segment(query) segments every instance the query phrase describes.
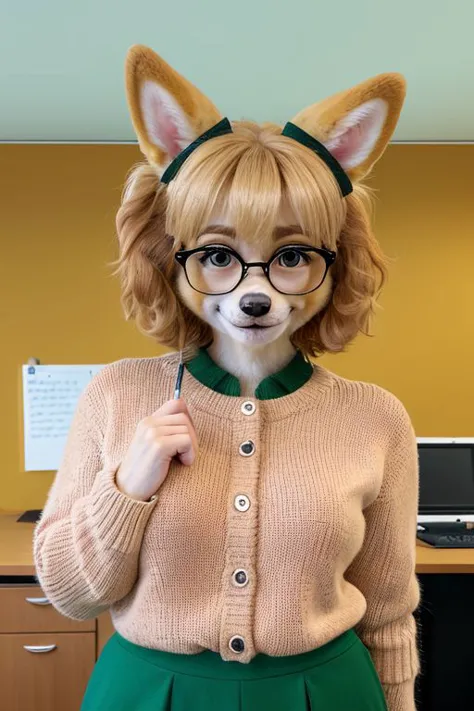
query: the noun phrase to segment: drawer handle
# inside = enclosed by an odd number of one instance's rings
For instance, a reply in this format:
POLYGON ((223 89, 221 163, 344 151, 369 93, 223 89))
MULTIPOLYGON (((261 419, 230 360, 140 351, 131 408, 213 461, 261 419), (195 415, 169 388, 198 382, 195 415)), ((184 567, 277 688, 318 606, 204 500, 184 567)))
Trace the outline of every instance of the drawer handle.
POLYGON ((29 652, 34 653, 46 653, 54 651, 57 647, 57 645, 53 644, 51 645, 38 646, 30 645, 24 645, 24 649, 29 652))
POLYGON ((25 598, 28 603, 36 605, 43 606, 51 605, 51 602, 46 597, 40 598, 28 597, 26 598, 25 598))

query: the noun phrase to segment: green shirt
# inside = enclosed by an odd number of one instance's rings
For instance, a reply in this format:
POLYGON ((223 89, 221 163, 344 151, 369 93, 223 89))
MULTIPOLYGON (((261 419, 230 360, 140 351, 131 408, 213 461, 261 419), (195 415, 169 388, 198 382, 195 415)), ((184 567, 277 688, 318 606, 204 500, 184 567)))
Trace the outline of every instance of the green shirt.
MULTIPOLYGON (((276 399, 295 392, 309 380, 313 371, 312 365, 306 360, 302 354, 298 351, 292 360, 280 371, 267 377, 260 383, 255 392, 255 397, 260 400, 276 399)), ((240 384, 238 379, 221 368, 213 361, 206 349, 200 349, 197 355, 187 364, 187 368, 193 377, 208 388, 225 395, 234 396, 240 396, 240 384)))

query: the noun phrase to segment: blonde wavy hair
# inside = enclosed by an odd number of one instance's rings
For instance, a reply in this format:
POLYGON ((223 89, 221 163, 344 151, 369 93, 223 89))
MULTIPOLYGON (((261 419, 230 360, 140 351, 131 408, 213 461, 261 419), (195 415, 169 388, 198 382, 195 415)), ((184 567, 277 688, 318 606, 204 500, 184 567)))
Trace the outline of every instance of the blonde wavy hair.
POLYGON ((185 337, 187 347, 194 348, 208 344, 212 338, 210 328, 184 305, 177 288, 177 265, 173 256, 182 245, 192 246, 216 209, 228 215, 237 233, 246 239, 265 241, 271 239, 282 202, 286 200, 294 211, 304 232, 316 245, 337 251, 337 258, 331 270, 333 287, 327 305, 292 336, 293 344, 309 357, 342 351, 360 332, 367 333, 377 296, 386 278, 386 260, 372 232, 369 191, 357 184, 352 194, 343 199, 333 176, 324 163, 305 147, 282 136, 278 126, 238 122, 233 125, 233 132, 202 144, 187 160, 169 187, 161 183, 155 168, 147 164, 136 165, 128 177, 117 219, 120 254, 117 263, 122 289, 122 303, 126 318, 135 320, 140 330, 166 347, 181 348, 185 337))

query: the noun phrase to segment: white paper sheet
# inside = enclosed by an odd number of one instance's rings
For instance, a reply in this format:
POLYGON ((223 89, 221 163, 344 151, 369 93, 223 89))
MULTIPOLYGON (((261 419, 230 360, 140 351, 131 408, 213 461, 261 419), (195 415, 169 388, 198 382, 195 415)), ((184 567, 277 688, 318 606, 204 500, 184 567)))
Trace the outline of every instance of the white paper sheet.
POLYGON ((92 379, 104 366, 100 365, 36 365, 32 366, 24 365, 23 370, 24 443, 25 471, 42 471, 57 470, 61 461, 70 425, 81 393, 92 379))

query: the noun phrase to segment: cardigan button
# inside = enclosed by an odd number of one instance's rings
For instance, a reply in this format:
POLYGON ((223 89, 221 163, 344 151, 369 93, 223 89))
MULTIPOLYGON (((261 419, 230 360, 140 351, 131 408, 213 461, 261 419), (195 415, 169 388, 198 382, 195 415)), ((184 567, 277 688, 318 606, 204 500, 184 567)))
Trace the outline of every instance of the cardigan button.
POLYGON ((242 653, 245 649, 245 644, 244 640, 241 636, 235 635, 230 639, 229 644, 230 649, 234 652, 238 654, 242 653))
POLYGON ((256 410, 256 407, 254 403, 250 401, 248 401, 243 403, 241 407, 241 411, 244 415, 249 416, 254 414, 256 410))
POLYGON ((240 455, 245 457, 249 457, 253 455, 255 451, 255 445, 252 440, 248 440, 240 445, 239 450, 240 455))
POLYGON ((233 574, 233 582, 236 587, 244 587, 248 582, 248 577, 247 572, 243 569, 237 569, 233 574))
POLYGON ((250 507, 250 500, 246 495, 242 494, 238 494, 234 500, 234 506, 236 510, 242 512, 246 512, 250 507))

